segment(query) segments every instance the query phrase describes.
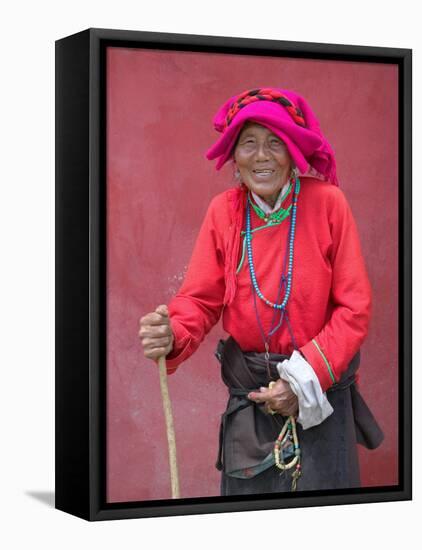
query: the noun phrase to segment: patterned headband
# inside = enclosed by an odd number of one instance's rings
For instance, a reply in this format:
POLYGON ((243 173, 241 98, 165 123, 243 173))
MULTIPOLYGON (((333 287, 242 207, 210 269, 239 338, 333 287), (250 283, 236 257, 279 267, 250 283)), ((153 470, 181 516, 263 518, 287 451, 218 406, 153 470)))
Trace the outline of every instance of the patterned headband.
POLYGON ((306 126, 302 111, 290 100, 279 91, 272 88, 261 88, 259 89, 248 90, 239 95, 235 101, 231 106, 228 112, 225 122, 226 129, 230 124, 235 116, 242 108, 251 103, 262 100, 275 102, 286 108, 287 111, 296 124, 305 128, 306 126))

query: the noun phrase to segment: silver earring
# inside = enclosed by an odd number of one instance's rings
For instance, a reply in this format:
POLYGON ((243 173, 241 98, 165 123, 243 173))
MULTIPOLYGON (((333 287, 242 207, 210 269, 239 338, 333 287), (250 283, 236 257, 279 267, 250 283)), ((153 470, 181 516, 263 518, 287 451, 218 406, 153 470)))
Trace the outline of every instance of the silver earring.
POLYGON ((244 185, 242 181, 240 171, 236 168, 234 172, 234 179, 238 184, 240 188, 243 188, 243 184, 244 185))
POLYGON ((295 181, 299 174, 299 172, 297 168, 298 167, 293 167, 291 171, 291 178, 294 182, 295 181))

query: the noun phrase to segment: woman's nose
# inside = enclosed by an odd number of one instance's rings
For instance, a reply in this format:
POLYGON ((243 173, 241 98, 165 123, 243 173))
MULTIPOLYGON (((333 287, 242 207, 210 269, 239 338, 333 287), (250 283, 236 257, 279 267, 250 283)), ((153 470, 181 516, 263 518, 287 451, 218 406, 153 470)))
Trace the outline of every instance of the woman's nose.
POLYGON ((266 144, 264 143, 260 143, 262 144, 257 144, 257 148, 256 153, 257 158, 268 158, 269 154, 269 150, 266 144))

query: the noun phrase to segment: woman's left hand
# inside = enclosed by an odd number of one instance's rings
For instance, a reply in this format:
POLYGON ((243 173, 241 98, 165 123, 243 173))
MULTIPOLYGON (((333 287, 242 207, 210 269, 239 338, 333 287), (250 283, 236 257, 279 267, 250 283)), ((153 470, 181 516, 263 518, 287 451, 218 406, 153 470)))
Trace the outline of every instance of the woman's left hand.
POLYGON ((284 416, 296 415, 298 411, 298 400, 296 395, 292 390, 288 382, 281 379, 279 379, 272 385, 271 389, 267 387, 261 387, 259 392, 251 392, 248 394, 248 398, 257 403, 265 403, 265 408, 268 413, 275 412, 284 416))

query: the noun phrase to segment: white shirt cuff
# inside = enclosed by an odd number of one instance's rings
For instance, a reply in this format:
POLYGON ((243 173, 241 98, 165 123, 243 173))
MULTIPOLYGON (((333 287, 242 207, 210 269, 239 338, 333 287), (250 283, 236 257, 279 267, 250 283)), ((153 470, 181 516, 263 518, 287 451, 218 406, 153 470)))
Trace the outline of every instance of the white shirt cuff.
POLYGON ((333 409, 322 389, 314 370, 299 352, 295 350, 290 358, 278 363, 277 369, 281 378, 289 383, 298 400, 299 410, 299 415, 297 419, 301 424, 304 430, 322 423, 327 417, 333 413, 333 409))

